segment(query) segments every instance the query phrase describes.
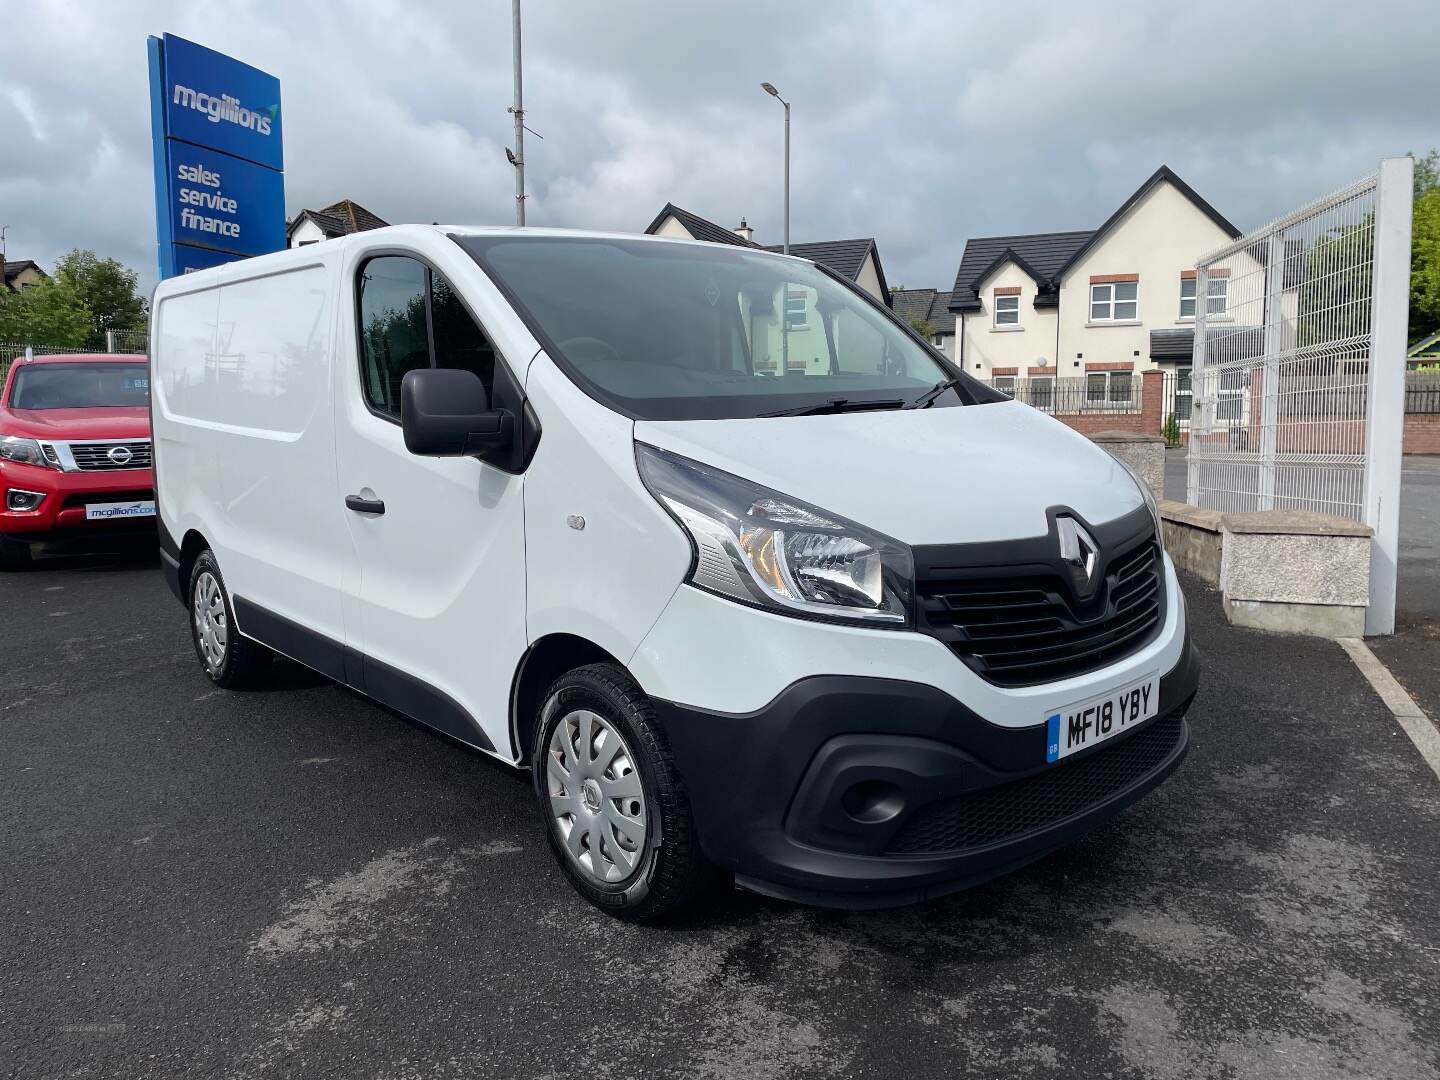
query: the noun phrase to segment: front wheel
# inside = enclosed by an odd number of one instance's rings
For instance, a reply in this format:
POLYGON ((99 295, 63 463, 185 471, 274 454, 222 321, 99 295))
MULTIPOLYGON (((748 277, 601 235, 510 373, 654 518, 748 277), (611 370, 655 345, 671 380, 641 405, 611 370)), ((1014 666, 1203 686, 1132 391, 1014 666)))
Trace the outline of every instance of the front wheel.
POLYGON ((213 553, 207 548, 196 558, 190 574, 189 590, 192 642, 205 673, 216 685, 229 690, 257 685, 265 680, 274 655, 262 645, 241 635, 235 625, 232 603, 213 553))
POLYGON ((618 917, 639 921, 658 919, 685 905, 706 887, 712 872, 699 847, 686 791, 646 696, 617 664, 597 664, 571 671, 552 684, 541 711, 531 758, 535 792, 553 852, 575 888, 595 906, 618 917))

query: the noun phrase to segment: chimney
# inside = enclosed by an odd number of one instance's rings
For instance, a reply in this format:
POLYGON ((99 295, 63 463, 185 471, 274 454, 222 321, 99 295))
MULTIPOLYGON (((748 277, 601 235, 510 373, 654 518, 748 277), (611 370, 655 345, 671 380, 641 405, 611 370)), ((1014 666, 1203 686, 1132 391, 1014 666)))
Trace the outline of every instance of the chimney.
POLYGON ((741 219, 740 225, 733 230, 736 235, 740 236, 744 240, 753 242, 754 229, 749 226, 744 218, 741 219))

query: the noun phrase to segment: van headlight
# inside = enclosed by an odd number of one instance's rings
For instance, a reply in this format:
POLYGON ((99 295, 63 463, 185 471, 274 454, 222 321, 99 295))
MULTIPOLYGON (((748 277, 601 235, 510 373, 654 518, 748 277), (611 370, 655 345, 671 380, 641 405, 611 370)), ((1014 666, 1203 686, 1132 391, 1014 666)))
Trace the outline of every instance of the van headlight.
POLYGON ((898 627, 909 624, 913 591, 913 560, 909 547, 815 507, 692 460, 643 444, 637 444, 638 469, 646 486, 691 537, 696 555, 688 580, 699 587, 748 604, 788 614, 898 627))
POLYGON ((1164 540, 1163 523, 1156 499, 1148 485, 1131 465, 1118 457, 1112 456, 1127 471, 1139 489, 1152 518, 1156 541, 1164 551, 1164 540))

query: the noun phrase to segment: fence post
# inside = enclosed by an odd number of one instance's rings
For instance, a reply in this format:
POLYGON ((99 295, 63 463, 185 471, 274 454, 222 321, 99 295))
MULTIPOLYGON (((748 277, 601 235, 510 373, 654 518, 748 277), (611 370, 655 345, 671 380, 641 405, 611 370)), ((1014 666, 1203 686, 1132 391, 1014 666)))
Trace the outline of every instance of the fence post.
POLYGON ((1367 636, 1394 633, 1398 547, 1398 519, 1403 443, 1406 346, 1407 342, 1413 196, 1413 159, 1399 156, 1381 161, 1376 208, 1372 295, 1374 306, 1367 383, 1369 414, 1366 430, 1366 466, 1364 476, 1364 521, 1374 530, 1370 563, 1370 590, 1365 626, 1367 636))
POLYGON ((106 329, 106 352, 112 354, 116 353, 114 338, 114 331, 110 329, 106 329))
POLYGON ((1275 506, 1276 454, 1278 426, 1278 405, 1280 389, 1280 316, 1284 263, 1283 232, 1276 230, 1268 239, 1264 285, 1263 330, 1263 353, 1265 360, 1263 375, 1259 437, 1260 465, 1260 485, 1258 510, 1273 510, 1275 506))
POLYGON ((1206 371, 1207 362, 1206 345, 1206 320, 1208 301, 1203 306, 1199 297, 1208 295, 1208 266, 1202 265, 1197 267, 1196 284, 1196 310, 1193 335, 1191 374, 1191 397, 1190 436, 1186 454, 1186 503, 1199 506, 1199 470, 1195 455, 1198 442, 1201 446, 1207 432, 1208 406, 1206 371))

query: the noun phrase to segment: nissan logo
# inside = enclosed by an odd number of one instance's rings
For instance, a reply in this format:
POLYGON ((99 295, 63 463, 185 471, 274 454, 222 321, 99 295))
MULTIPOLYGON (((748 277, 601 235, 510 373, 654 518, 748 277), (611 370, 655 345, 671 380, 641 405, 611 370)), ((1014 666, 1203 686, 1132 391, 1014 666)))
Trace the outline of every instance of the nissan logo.
POLYGON ((121 445, 115 445, 107 453, 108 459, 117 466, 123 466, 129 463, 133 457, 133 453, 127 446, 121 445))

